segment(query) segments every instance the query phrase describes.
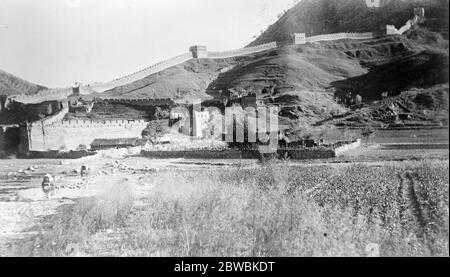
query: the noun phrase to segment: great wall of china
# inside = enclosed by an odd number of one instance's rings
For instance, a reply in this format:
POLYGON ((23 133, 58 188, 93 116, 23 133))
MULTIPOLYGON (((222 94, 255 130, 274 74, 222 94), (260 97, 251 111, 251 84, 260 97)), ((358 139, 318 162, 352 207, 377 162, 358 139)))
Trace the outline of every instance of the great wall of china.
MULTIPOLYGON (((98 92, 103 92, 113 88, 131 83, 145 77, 194 58, 204 58, 215 59, 228 58, 252 54, 269 50, 281 46, 277 41, 272 42, 251 47, 242 48, 228 51, 207 51, 207 46, 194 46, 190 48, 190 52, 159 63, 146 69, 137 72, 115 80, 105 83, 100 83, 89 85, 89 87, 98 92)), ((298 34, 294 34, 292 44, 300 44, 347 39, 370 39, 375 37, 378 35, 369 31, 364 33, 339 33, 319 35, 307 37, 305 33, 298 34)), ((385 35, 401 35, 410 29, 423 19, 425 15, 423 8, 414 8, 414 18, 407 21, 404 26, 397 30, 394 25, 386 25, 386 31, 385 35)))
POLYGON ((55 119, 35 122, 29 125, 26 129, 27 145, 21 146, 29 151, 71 150, 77 149, 78 146, 83 145, 89 147, 93 140, 101 138, 107 139, 132 138, 140 137, 143 130, 147 126, 148 122, 143 120, 104 120, 100 121, 82 120, 65 120, 55 119))
MULTIPOLYGON (((167 60, 158 63, 136 72, 108 82, 102 83, 94 83, 80 87, 82 93, 100 92, 104 92, 111 89, 129 84, 166 69, 183 63, 192 59, 201 58, 218 59, 229 58, 252 54, 273 49, 285 44, 276 41, 256 46, 227 51, 207 51, 207 46, 194 46, 189 49, 190 51, 167 60)), ((307 37, 305 33, 299 33, 293 34, 293 37, 289 44, 297 45, 301 44, 348 39, 356 40, 361 39, 371 39, 380 35, 372 32, 365 32, 363 33, 341 33, 325 34, 307 37)), ((43 91, 35 95, 24 95, 14 96, 11 100, 24 103, 39 103, 44 101, 64 99, 72 93, 70 88, 54 89, 43 91)), ((386 25, 386 31, 384 35, 388 36, 395 35, 401 35, 423 20, 425 16, 425 12, 423 8, 414 8, 414 17, 408 21, 398 29, 392 25, 386 25)))
MULTIPOLYGON (((96 138, 128 138, 141 137, 142 130, 147 126, 148 122, 141 120, 104 120, 100 121, 78 120, 63 120, 68 112, 68 106, 66 105, 56 114, 30 124, 21 132, 26 132, 24 141, 29 145, 24 146, 28 151, 71 150, 75 149, 81 144, 87 146, 96 138)), ((180 55, 124 77, 102 84, 96 83, 80 89, 85 92, 101 92, 136 81, 145 77, 194 58, 201 58, 220 59, 252 54, 273 49, 280 45, 276 42, 229 51, 217 52, 208 52, 206 46, 194 46, 190 48, 190 52, 180 55)), ((320 35, 308 37, 303 33, 293 34, 291 45, 348 39, 370 39, 376 37, 375 33, 365 32, 367 33, 340 33, 320 35)), ((44 91, 32 96, 17 96, 11 100, 26 103, 39 103, 44 101, 65 99, 73 92, 72 88, 44 91)), ((387 24, 385 35, 401 35, 422 20, 424 15, 424 9, 414 9, 415 17, 399 29, 387 24)), ((148 103, 148 99, 124 99, 100 97, 99 100, 121 103, 148 103)), ((166 103, 168 99, 154 99, 162 101, 166 103)))

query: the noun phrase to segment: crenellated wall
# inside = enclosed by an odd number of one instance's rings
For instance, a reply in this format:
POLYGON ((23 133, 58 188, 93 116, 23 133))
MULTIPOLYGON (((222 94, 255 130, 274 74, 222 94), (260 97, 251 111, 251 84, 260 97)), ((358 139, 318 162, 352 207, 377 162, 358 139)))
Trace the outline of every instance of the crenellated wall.
POLYGON ((370 32, 365 32, 367 33, 343 33, 327 34, 308 37, 303 33, 298 33, 294 34, 293 39, 293 43, 296 44, 301 44, 318 42, 325 41, 331 41, 345 39, 355 39, 353 40, 362 39, 370 39, 375 37, 375 34, 370 32))
MULTIPOLYGON (((151 75, 194 58, 201 58, 220 59, 252 54, 272 49, 278 46, 277 41, 256 46, 227 51, 207 51, 207 46, 194 46, 190 47, 189 52, 158 63, 139 71, 105 83, 93 83, 86 86, 81 86, 81 90, 85 93, 102 92, 137 81, 151 75)), ((370 39, 375 37, 375 33, 370 32, 364 33, 343 33, 327 34, 308 37, 303 33, 299 33, 293 34, 293 44, 300 44, 347 39, 370 39)), ((72 93, 72 88, 56 89, 47 90, 31 96, 15 96, 13 100, 24 103, 37 103, 45 101, 65 98, 72 93)), ((386 35, 400 35, 412 28, 416 24, 425 20, 425 8, 414 8, 414 18, 409 20, 399 29, 392 25, 386 25, 386 35)))
POLYGON ((105 120, 101 121, 81 120, 57 120, 60 118, 53 118, 51 119, 32 123, 27 127, 28 137, 28 151, 70 150, 75 150, 81 144, 89 147, 92 141, 99 138, 106 138, 110 139, 119 138, 132 138, 141 137, 141 133, 146 127, 148 122, 141 120, 105 120))
POLYGON ((62 88, 60 89, 50 89, 42 91, 39 92, 33 95, 18 95, 12 96, 11 95, 10 100, 26 104, 34 104, 43 102, 48 101, 65 99, 70 95, 71 95, 73 91, 72 88, 62 88))
POLYGON ((425 9, 423 8, 415 8, 414 11, 414 17, 406 22, 403 26, 398 29, 393 25, 386 25, 386 35, 401 35, 419 23, 423 22, 425 19, 425 9))
POLYGON ((173 100, 169 98, 128 98, 130 99, 122 98, 102 97, 98 99, 109 103, 123 104, 142 105, 152 105, 156 106, 161 105, 168 105, 173 104, 173 100))
POLYGON ((194 46, 190 47, 190 52, 180 55, 165 61, 161 62, 139 71, 106 83, 94 83, 87 86, 90 89, 97 92, 102 92, 137 81, 150 75, 187 61, 193 58, 209 58, 213 59, 218 58, 225 58, 246 55, 271 49, 277 47, 277 43, 275 42, 264 44, 253 47, 243 48, 235 50, 218 52, 207 52, 205 46, 194 46))
POLYGON ((69 111, 69 109, 68 105, 64 105, 62 109, 57 113, 55 114, 40 120, 32 123, 30 124, 39 124, 43 126, 46 126, 54 124, 56 122, 62 121, 63 119, 69 111))
POLYGON ((139 71, 117 79, 104 83, 95 83, 88 85, 89 88, 95 90, 93 91, 102 92, 121 86, 137 81, 146 77, 150 75, 161 71, 168 68, 182 63, 193 58, 192 51, 187 53, 183 54, 167 60, 160 62, 149 67, 139 71))
POLYGON ((238 56, 247 55, 264 51, 272 49, 277 47, 277 43, 275 42, 271 42, 269 43, 268 43, 252 47, 238 49, 229 51, 215 52, 211 51, 207 52, 207 57, 211 59, 222 58, 234 57, 238 56))

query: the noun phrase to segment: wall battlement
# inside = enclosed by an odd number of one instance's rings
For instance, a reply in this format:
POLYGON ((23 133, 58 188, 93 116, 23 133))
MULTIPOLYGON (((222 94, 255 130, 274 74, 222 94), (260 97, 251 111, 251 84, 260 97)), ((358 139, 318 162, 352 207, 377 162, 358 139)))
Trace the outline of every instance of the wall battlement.
POLYGON ((331 41, 345 39, 368 39, 375 38, 375 34, 371 32, 366 32, 364 33, 343 33, 327 34, 308 37, 307 37, 305 33, 297 33, 293 35, 293 43, 296 44, 302 44, 318 42, 325 41, 331 41))
POLYGON ((252 47, 243 48, 229 51, 215 52, 209 51, 211 52, 207 52, 207 57, 212 59, 223 58, 233 57, 252 54, 272 49, 277 47, 277 43, 275 42, 272 42, 268 43, 252 47))
POLYGON ((61 121, 56 121, 51 124, 44 125, 48 128, 99 128, 120 127, 127 128, 139 126, 146 126, 148 122, 144 120, 102 120, 98 121, 88 120, 59 120, 61 121))
POLYGON ((386 35, 401 35, 419 23, 422 23, 425 19, 425 9, 421 7, 417 8, 414 8, 414 17, 406 22, 403 26, 398 29, 393 25, 386 25, 386 35))
POLYGON ((131 98, 127 99, 121 98, 100 98, 101 101, 104 101, 109 103, 126 104, 137 104, 135 105, 142 104, 163 105, 167 105, 173 103, 173 100, 169 98, 151 98, 153 99, 147 98, 131 98))
POLYGON ((58 100, 66 99, 68 96, 72 94, 72 88, 63 88, 59 89, 50 89, 42 91, 39 92, 33 95, 17 95, 9 97, 10 100, 26 104, 35 104, 47 101, 58 100))
POLYGON ((51 122, 39 121, 31 124, 27 127, 28 145, 28 151, 72 150, 76 150, 78 146, 83 145, 87 147, 96 139, 105 139, 132 138, 141 137, 142 132, 146 127, 148 122, 144 120, 104 120, 100 121, 84 120, 55 120, 51 122))
POLYGON ((192 53, 188 51, 188 53, 183 54, 167 60, 163 61, 141 70, 136 72, 114 80, 104 83, 97 83, 89 84, 88 87, 93 90, 97 92, 102 92, 121 86, 137 81, 146 77, 150 75, 161 71, 168 68, 182 63, 193 58, 192 53))
POLYGON ((161 62, 139 71, 105 83, 97 83, 89 84, 87 87, 97 92, 102 92, 140 80, 152 74, 154 74, 173 66, 180 64, 194 58, 209 58, 213 59, 218 58, 225 58, 246 55, 271 49, 277 47, 277 42, 272 42, 270 43, 264 44, 253 47, 243 48, 229 51, 215 52, 207 52, 207 46, 194 46, 190 47, 189 52, 161 62))
MULTIPOLYGON (((190 47, 189 52, 155 64, 151 66, 136 72, 116 79, 109 82, 101 83, 93 83, 81 88, 88 93, 95 92, 104 92, 113 88, 129 84, 166 69, 173 66, 180 64, 194 58, 205 58, 216 59, 227 58, 251 54, 268 50, 278 47, 280 44, 276 42, 271 42, 266 44, 227 51, 207 51, 207 46, 194 46, 190 47)), ((367 32, 365 33, 343 33, 327 34, 308 37, 303 33, 299 33, 293 34, 293 44, 300 44, 347 39, 370 39, 375 37, 375 33, 367 32)), ((16 96, 11 100, 24 103, 36 103, 51 100, 63 99, 72 94, 72 88, 63 89, 47 90, 31 96, 16 96)), ((425 20, 425 9, 421 7, 414 8, 414 18, 409 20, 399 29, 392 25, 386 25, 386 35, 401 35, 410 29, 415 25, 425 20)), ((374 3, 372 0, 370 3, 374 3)))
POLYGON ((63 119, 69 111, 69 109, 68 105, 64 105, 62 110, 61 110, 56 114, 45 118, 38 121, 34 122, 30 124, 31 126, 36 125, 46 126, 51 125, 63 120, 63 119))

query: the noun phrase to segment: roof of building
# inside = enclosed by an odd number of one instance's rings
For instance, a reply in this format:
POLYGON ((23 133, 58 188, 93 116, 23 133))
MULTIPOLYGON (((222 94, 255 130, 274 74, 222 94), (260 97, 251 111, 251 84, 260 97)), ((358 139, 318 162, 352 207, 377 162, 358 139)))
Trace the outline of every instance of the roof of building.
POLYGON ((124 146, 135 146, 140 144, 142 139, 138 138, 120 138, 118 139, 96 139, 91 143, 91 147, 105 147, 124 146))

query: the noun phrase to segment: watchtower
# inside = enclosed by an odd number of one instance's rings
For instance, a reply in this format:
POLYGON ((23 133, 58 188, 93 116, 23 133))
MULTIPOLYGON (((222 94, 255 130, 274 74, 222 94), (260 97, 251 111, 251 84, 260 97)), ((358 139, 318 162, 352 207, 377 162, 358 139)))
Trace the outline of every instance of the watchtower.
POLYGON ((367 7, 372 8, 380 8, 381 4, 381 1, 379 0, 365 0, 366 4, 367 7))
POLYGON ((73 86, 72 87, 72 93, 75 95, 79 95, 80 93, 80 84, 79 82, 75 82, 73 86))
POLYGON ((306 34, 304 33, 294 33, 293 36, 293 43, 296 44, 305 44, 306 42, 306 34))
POLYGON ((208 56, 207 51, 207 47, 205 46, 201 46, 197 45, 195 46, 191 46, 189 49, 190 52, 192 53, 193 57, 197 59, 202 58, 207 58, 208 56))

